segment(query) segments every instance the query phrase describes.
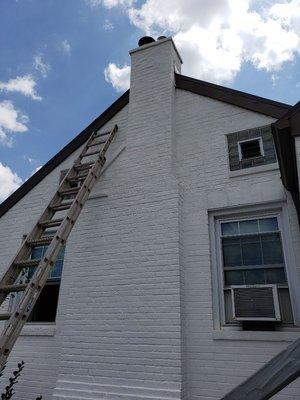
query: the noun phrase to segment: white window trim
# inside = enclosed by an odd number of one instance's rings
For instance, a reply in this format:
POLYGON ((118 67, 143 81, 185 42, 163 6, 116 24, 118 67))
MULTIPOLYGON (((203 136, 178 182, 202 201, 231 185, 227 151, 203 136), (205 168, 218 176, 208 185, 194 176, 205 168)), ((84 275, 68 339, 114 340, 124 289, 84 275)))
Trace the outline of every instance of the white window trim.
MULTIPOLYGON (((259 142, 260 150, 261 154, 257 157, 263 156, 264 156, 264 151, 262 137, 256 137, 254 138, 242 140, 237 142, 238 146, 239 160, 242 161, 247 159, 243 159, 242 155, 241 144, 243 143, 250 142, 256 140, 260 141, 259 142)), ((252 157, 248 159, 256 158, 256 157, 252 157)))
POLYGON ((237 170, 231 171, 229 165, 228 174, 229 178, 242 177, 240 176, 255 174, 267 172, 271 171, 278 171, 279 167, 278 162, 274 163, 273 163, 256 166, 237 170))
POLYGON ((236 330, 237 327, 225 325, 225 308, 223 290, 224 292, 224 271, 222 267, 222 249, 220 243, 220 222, 226 220, 226 221, 242 219, 256 219, 257 217, 272 216, 277 216, 279 228, 281 235, 285 266, 294 320, 295 325, 300 325, 300 299, 297 293, 299 287, 298 276, 292 243, 291 234, 289 228, 287 209, 287 204, 275 202, 268 204, 264 204, 242 207, 238 207, 216 210, 209 212, 210 235, 211 251, 212 277, 212 281, 213 289, 212 293, 213 301, 213 315, 214 329, 218 330, 222 328, 236 330))
POLYGON ((55 336, 56 330, 56 323, 42 323, 40 322, 36 323, 26 322, 20 334, 22 336, 55 336))

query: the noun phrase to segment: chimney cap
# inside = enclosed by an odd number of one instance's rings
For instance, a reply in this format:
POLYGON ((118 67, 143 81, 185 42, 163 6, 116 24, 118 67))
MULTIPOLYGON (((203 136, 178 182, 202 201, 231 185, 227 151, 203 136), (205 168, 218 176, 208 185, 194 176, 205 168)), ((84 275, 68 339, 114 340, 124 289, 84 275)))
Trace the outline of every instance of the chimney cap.
POLYGON ((149 36, 145 36, 141 38, 140 38, 138 42, 138 46, 140 47, 142 46, 150 43, 155 42, 155 39, 149 36))

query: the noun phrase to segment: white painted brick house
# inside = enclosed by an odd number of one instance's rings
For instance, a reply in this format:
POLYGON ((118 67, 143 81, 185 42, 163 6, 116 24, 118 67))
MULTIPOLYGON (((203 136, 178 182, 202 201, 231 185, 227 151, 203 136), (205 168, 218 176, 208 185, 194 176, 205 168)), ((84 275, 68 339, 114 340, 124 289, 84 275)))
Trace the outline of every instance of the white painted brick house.
MULTIPOLYGON (((227 393, 300 336, 300 239, 298 218, 299 196, 296 160, 300 161, 300 132, 297 108, 186 77, 180 75, 181 59, 171 38, 167 38, 131 50, 131 88, 0 206, 0 252, 2 273, 56 189, 62 172, 70 167, 94 128, 104 132, 117 124, 119 129, 108 153, 108 167, 91 194, 68 240, 65 252, 61 257, 30 322, 26 324, 10 358, 7 370, 23 358, 26 367, 17 389, 16 399, 29 400, 42 393, 44 399, 169 400, 173 399, 204 400, 220 399, 227 393), (245 285, 275 285, 279 296, 280 321, 273 322, 234 320, 231 287, 245 285), (272 133, 275 138, 277 152, 276 156, 272 133)), ((283 400, 300 399, 300 382, 296 381, 273 398, 283 400)))

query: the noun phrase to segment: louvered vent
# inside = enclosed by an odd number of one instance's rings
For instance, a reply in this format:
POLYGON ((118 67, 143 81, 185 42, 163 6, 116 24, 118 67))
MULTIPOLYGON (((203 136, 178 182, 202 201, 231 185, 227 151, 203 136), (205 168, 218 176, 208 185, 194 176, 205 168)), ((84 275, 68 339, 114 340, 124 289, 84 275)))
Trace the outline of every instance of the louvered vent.
POLYGON ((233 312, 234 317, 236 320, 255 321, 255 320, 262 321, 272 321, 281 320, 280 315, 278 299, 277 288, 275 285, 258 285, 254 286, 235 286, 231 288, 232 292, 233 312))

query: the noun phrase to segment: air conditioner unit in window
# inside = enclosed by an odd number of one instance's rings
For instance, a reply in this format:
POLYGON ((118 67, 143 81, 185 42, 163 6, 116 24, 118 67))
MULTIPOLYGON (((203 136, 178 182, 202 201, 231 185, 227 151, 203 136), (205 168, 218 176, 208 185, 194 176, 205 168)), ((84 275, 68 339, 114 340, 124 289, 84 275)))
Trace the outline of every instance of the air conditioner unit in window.
POLYGON ((242 321, 280 321, 281 319, 278 297, 277 286, 275 285, 245 285, 241 286, 232 286, 231 288, 233 311, 233 316, 235 320, 242 321))

